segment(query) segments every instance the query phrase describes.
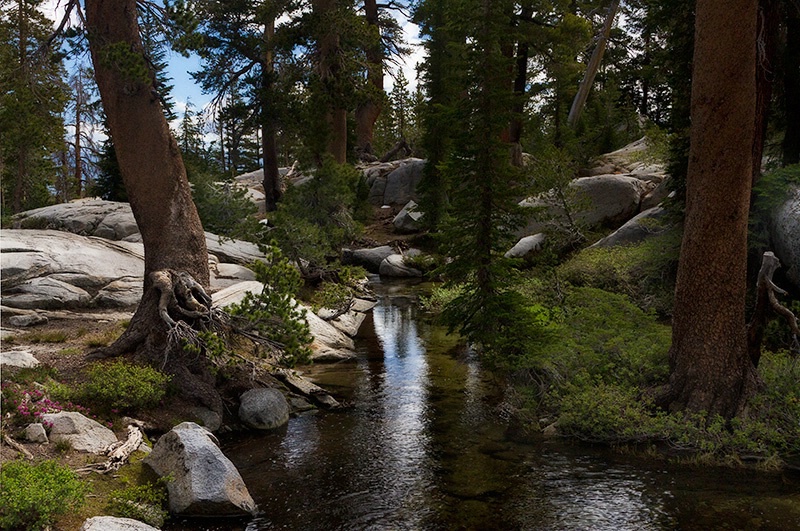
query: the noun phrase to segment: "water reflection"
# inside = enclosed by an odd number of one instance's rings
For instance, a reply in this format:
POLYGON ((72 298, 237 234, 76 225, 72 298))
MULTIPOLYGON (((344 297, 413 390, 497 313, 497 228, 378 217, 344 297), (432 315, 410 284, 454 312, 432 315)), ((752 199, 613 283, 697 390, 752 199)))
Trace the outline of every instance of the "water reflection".
MULTIPOLYGON (((740 472, 686 469, 623 457, 603 449, 567 446, 563 441, 526 441, 510 438, 497 406, 496 387, 480 369, 474 354, 443 331, 420 322, 409 298, 384 296, 357 341, 360 357, 357 363, 316 366, 307 374, 354 405, 349 411, 292 418, 286 428, 268 434, 255 434, 227 442, 224 449, 239 470, 264 515, 248 524, 247 531, 279 529, 325 530, 338 529, 480 530, 509 529, 537 530, 800 529, 800 496, 796 480, 761 474, 744 478, 740 472)), ((169 529, 209 529, 206 525, 172 524, 169 529)))

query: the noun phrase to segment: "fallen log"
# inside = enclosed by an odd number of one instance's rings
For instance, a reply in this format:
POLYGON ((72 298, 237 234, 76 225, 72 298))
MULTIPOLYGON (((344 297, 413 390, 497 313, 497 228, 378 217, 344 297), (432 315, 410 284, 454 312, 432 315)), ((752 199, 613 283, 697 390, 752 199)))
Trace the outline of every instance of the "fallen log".
POLYGON ((30 460, 33 460, 34 456, 23 446, 19 443, 7 435, 3 433, 3 440, 6 444, 23 454, 23 456, 30 460))
POLYGON ((309 398, 323 407, 330 409, 342 408, 341 404, 323 389, 305 378, 295 371, 290 369, 275 369, 272 374, 282 381, 289 387, 295 391, 309 398))
POLYGON ((104 462, 87 465, 78 470, 79 472, 92 471, 104 474, 119 470, 128 460, 131 454, 141 446, 143 439, 142 429, 132 424, 127 426, 127 437, 125 441, 119 441, 109 446, 104 452, 109 458, 104 462))

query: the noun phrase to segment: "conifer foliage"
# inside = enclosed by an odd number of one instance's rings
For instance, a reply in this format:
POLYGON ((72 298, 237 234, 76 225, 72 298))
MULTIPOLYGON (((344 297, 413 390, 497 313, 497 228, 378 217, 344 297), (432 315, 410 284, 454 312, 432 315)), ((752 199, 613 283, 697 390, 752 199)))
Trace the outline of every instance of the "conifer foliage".
POLYGON ((515 183, 519 182, 517 171, 511 164, 511 147, 506 134, 512 115, 512 92, 513 58, 504 53, 510 43, 514 2, 508 1, 472 0, 459 2, 452 20, 456 32, 470 36, 464 43, 466 95, 455 102, 452 112, 460 129, 442 172, 449 185, 451 208, 443 226, 444 251, 453 261, 443 269, 451 282, 464 284, 463 292, 445 309, 445 318, 451 327, 458 328, 489 355, 502 353, 505 358, 515 354, 509 349, 522 347, 531 334, 521 302, 507 284, 510 277, 510 263, 502 256, 512 242, 512 231, 522 220, 515 199, 515 183))

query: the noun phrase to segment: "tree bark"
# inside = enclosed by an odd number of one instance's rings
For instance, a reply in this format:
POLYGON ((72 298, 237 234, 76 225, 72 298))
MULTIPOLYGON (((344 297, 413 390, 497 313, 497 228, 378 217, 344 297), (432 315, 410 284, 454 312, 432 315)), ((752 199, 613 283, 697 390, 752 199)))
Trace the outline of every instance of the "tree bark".
POLYGON ((670 388, 664 400, 672 410, 704 411, 730 418, 741 412, 756 383, 755 369, 748 354, 745 315, 747 228, 752 177, 756 94, 756 21, 758 0, 699 0, 697 4, 691 117, 692 121, 690 155, 687 183, 686 218, 677 280, 670 365, 670 388))
MULTIPOLYGON (((336 93, 335 87, 339 84, 342 71, 341 59, 338 57, 340 53, 340 36, 336 27, 329 19, 326 26, 318 38, 318 67, 320 79, 328 92, 326 96, 328 105, 325 115, 328 136, 327 151, 337 163, 342 164, 346 162, 347 154, 347 110, 339 105, 340 95, 336 93)), ((337 6, 337 0, 313 0, 312 5, 314 10, 322 20, 332 18, 337 6)))
MULTIPOLYGON (((529 43, 523 38, 517 43, 515 63, 514 92, 514 99, 512 111, 512 119, 509 128, 509 141, 512 147, 511 163, 516 167, 523 167, 521 140, 523 129, 523 119, 525 104, 525 96, 527 81, 529 50, 529 43)), ((520 15, 521 23, 531 22, 533 13, 531 6, 524 6, 520 15)))
POLYGON ((274 16, 265 24, 264 39, 264 54, 262 66, 262 86, 263 96, 261 113, 262 117, 262 138, 263 164, 264 173, 263 182, 266 210, 270 212, 277 209, 277 203, 280 199, 282 194, 281 182, 278 165, 277 142, 276 143, 277 128, 274 112, 266 107, 273 105, 274 79, 275 72, 273 43, 275 31, 275 20, 274 16))
POLYGON ((381 102, 384 89, 383 55, 380 34, 378 5, 376 0, 364 0, 365 17, 370 35, 370 40, 366 48, 368 92, 365 101, 358 105, 355 115, 356 125, 357 149, 359 153, 372 153, 371 148, 373 141, 374 126, 382 110, 381 102))
POLYGON ((120 338, 98 357, 128 354, 162 367, 175 376, 174 380, 184 392, 215 410, 221 411, 221 401, 213 388, 213 382, 204 359, 192 361, 177 356, 165 358, 167 328, 158 315, 159 292, 154 287, 151 272, 168 269, 186 272, 204 286, 209 286, 208 258, 204 234, 190 191, 185 169, 177 144, 170 131, 159 100, 152 95, 155 76, 144 56, 137 20, 137 0, 85 0, 86 24, 96 78, 120 169, 132 210, 141 234, 145 253, 145 268, 143 297, 129 326, 120 338))
POLYGON ((779 9, 778 0, 760 0, 758 9, 757 28, 756 100, 756 115, 755 134, 753 148, 753 170, 752 174, 753 184, 757 182, 761 175, 762 160, 767 129, 770 106, 772 95, 772 87, 775 68, 775 59, 777 48, 777 42, 779 15, 779 9))
POLYGON ((800 93, 800 10, 790 2, 785 2, 784 6, 786 17, 786 43, 784 55, 785 70, 784 75, 784 110, 786 125, 785 135, 782 143, 783 157, 782 162, 784 166, 792 164, 800 163, 800 97, 796 96, 800 93))
POLYGON ((587 67, 584 77, 581 82, 577 93, 573 101, 568 117, 568 123, 572 128, 576 125, 581 115, 601 62, 619 5, 619 0, 612 0, 608 10, 602 31, 598 38, 597 44, 593 52, 587 67))

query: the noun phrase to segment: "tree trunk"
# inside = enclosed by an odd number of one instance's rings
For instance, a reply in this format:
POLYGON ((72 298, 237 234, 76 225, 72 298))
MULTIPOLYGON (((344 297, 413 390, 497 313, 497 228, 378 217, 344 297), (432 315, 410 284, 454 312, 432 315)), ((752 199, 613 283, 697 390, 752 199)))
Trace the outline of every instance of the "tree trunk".
POLYGON ((758 0, 699 0, 697 4, 691 117, 692 121, 690 156, 687 182, 686 219, 677 279, 670 366, 670 387, 663 399, 672 410, 704 411, 730 418, 741 412, 756 383, 755 369, 748 354, 745 315, 747 228, 751 185, 756 95, 756 21, 758 0))
POLYGON ((205 238, 191 195, 184 165, 176 142, 171 134, 159 100, 152 96, 154 74, 145 58, 138 28, 136 0, 86 0, 86 23, 96 78, 120 169, 133 213, 142 236, 145 254, 144 295, 130 324, 122 336, 98 356, 103 357, 132 353, 138 358, 163 367, 175 376, 173 380, 183 391, 216 411, 221 411, 221 401, 214 388, 205 359, 189 360, 178 349, 174 352, 167 351, 167 327, 158 314, 159 291, 154 288, 150 273, 166 269, 185 271, 204 286, 208 286, 209 276, 205 238), (135 65, 122 69, 119 64, 135 65))
MULTIPOLYGON (((27 170, 28 147, 22 143, 18 148, 17 157, 18 157, 12 206, 12 212, 17 213, 22 211, 22 206, 25 195, 25 189, 27 170)), ((28 80, 28 66, 27 49, 28 45, 27 24, 26 12, 21 1, 18 5, 19 48, 19 63, 21 79, 28 80)))
MULTIPOLYGON (((522 167, 523 163, 521 143, 523 128, 523 119, 525 104, 525 94, 527 82, 529 51, 529 44, 525 39, 517 43, 516 56, 516 64, 514 82, 514 99, 512 111, 512 119, 509 128, 509 141, 512 147, 511 163, 516 167, 522 167)), ((520 22, 525 23, 532 21, 533 11, 531 7, 524 6, 520 15, 520 22)))
POLYGON ((75 186, 76 196, 80 198, 83 197, 83 188, 82 183, 83 179, 82 162, 82 114, 85 97, 82 80, 82 74, 79 70, 76 88, 75 113, 75 128, 74 151, 75 164, 74 173, 75 186))
POLYGON ((374 126, 382 110, 381 102, 384 89, 383 74, 383 56, 379 24, 379 12, 376 0, 364 0, 365 17, 368 28, 370 40, 366 48, 368 92, 365 100, 357 107, 355 115, 356 123, 357 151, 361 153, 372 153, 372 147, 374 126))
POLYGON ((757 182, 761 175, 762 160, 772 94, 772 82, 774 73, 779 17, 779 11, 778 0, 760 0, 759 5, 757 23, 757 40, 756 87, 756 113, 755 134, 753 148, 753 168, 752 175, 753 185, 757 182))
POLYGON ((572 128, 576 125, 580 117, 602 60, 607 43, 617 11, 619 7, 619 0, 612 0, 607 13, 603 28, 589 62, 583 79, 580 84, 578 91, 573 101, 568 117, 568 123, 572 128))
POLYGON ((318 39, 318 66, 320 79, 328 92, 326 96, 328 107, 325 117, 328 134, 327 152, 332 155, 336 162, 342 164, 346 162, 347 150, 347 110, 339 106, 340 96, 333 87, 337 86, 342 72, 340 53, 340 37, 338 29, 331 20, 337 7, 337 0, 314 0, 312 3, 314 11, 319 14, 321 20, 326 20, 326 25, 318 39))
POLYGON ((796 96, 800 93, 800 11, 790 2, 785 2, 784 6, 786 17, 786 44, 784 56, 785 71, 784 76, 784 111, 786 124, 785 136, 782 144, 783 156, 782 164, 785 165, 800 163, 800 97, 796 96))
POLYGON ((274 79, 275 74, 273 44, 275 29, 275 20, 273 16, 265 25, 264 40, 265 48, 262 69, 262 82, 263 100, 261 112, 262 116, 262 135, 263 167, 264 171, 263 182, 266 210, 270 212, 277 209, 277 203, 282 196, 281 181, 278 166, 277 144, 276 139, 277 129, 274 111, 266 107, 273 105, 274 79))

